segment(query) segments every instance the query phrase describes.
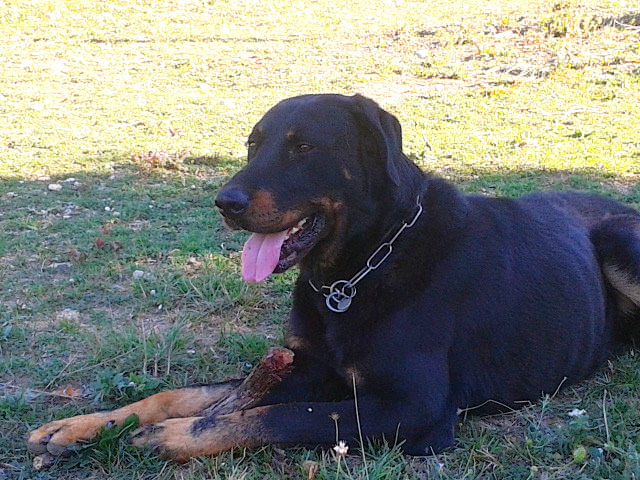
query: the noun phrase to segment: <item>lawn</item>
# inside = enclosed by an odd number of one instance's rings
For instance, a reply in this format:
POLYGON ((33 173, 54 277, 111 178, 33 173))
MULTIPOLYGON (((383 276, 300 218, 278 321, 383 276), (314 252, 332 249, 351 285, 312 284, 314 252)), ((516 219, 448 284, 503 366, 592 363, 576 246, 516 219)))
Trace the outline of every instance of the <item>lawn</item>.
POLYGON ((257 285, 244 283, 239 276, 239 253, 246 235, 226 232, 212 203, 218 188, 243 163, 246 135, 265 110, 282 98, 306 92, 364 93, 398 116, 404 126, 404 150, 423 168, 447 178, 469 192, 513 196, 535 190, 572 188, 604 194, 640 208, 640 11, 636 0, 511 1, 307 0, 291 2, 248 0, 111 1, 0 0, 0 476, 0 480, 27 479, 336 479, 631 479, 640 477, 640 357, 632 350, 606 364, 591 380, 549 396, 515 413, 483 419, 461 413, 457 446, 435 457, 405 458, 392 443, 367 445, 365 457, 355 454, 340 462, 329 452, 268 447, 255 451, 238 451, 178 466, 133 448, 116 432, 49 469, 35 471, 22 436, 31 429, 53 419, 122 405, 166 389, 244 375, 269 346, 282 343, 294 271, 257 285))

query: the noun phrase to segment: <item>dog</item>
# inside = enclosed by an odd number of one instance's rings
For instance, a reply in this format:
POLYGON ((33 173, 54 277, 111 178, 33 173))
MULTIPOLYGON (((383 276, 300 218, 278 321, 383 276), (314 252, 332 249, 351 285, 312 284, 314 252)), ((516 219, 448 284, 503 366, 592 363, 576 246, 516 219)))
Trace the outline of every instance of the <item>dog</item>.
POLYGON ((295 353, 294 370, 269 392, 257 407, 210 417, 201 412, 238 386, 233 382, 163 392, 112 412, 101 412, 52 422, 30 433, 29 448, 33 453, 65 453, 69 445, 92 438, 104 424, 122 423, 130 414, 136 413, 143 427, 133 437, 134 444, 151 446, 175 461, 216 454, 237 447, 256 447, 267 444, 325 446, 336 442, 336 425, 341 438, 356 444, 366 437, 396 439, 408 455, 434 454, 453 445, 458 409, 473 409, 480 414, 514 408, 590 376, 607 358, 636 337, 640 320, 640 213, 608 198, 569 191, 530 194, 514 199, 466 195, 442 179, 421 170, 403 154, 401 126, 395 117, 364 96, 320 94, 294 97, 278 103, 255 125, 248 139, 248 163, 219 192, 215 202, 228 227, 252 232, 242 253, 242 276, 254 283, 299 265, 288 326, 287 346, 295 353))

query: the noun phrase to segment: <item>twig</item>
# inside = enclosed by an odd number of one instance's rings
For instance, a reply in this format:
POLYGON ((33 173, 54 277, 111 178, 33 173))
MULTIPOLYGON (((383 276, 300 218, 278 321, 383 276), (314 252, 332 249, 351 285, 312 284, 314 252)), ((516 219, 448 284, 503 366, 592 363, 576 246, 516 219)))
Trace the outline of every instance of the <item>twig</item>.
POLYGON ((70 376, 74 374, 85 370, 89 370, 95 368, 104 364, 108 362, 116 360, 130 354, 133 351, 139 347, 134 347, 133 349, 125 352, 114 357, 108 358, 94 365, 89 365, 75 370, 68 373, 67 375, 70 376))
POLYGON ((147 368, 148 358, 146 342, 147 341, 145 328, 145 324, 144 319, 141 318, 142 339, 143 345, 142 344, 143 352, 143 363, 142 370, 143 374, 147 375, 147 368))
POLYGON ((73 355, 66 364, 56 376, 45 386, 45 390, 49 388, 52 384, 60 378, 64 372, 69 366, 77 357, 77 355, 73 355))
POLYGON ((358 401, 356 384, 355 373, 352 373, 352 379, 354 395, 354 399, 355 411, 361 449, 363 464, 365 471, 366 478, 369 480, 369 475, 366 461, 365 450, 360 420, 359 413, 358 401))
POLYGON ((611 438, 608 424, 608 420, 606 410, 606 404, 607 390, 605 389, 604 391, 602 403, 603 416, 604 420, 605 430, 607 442, 610 445, 611 438))
POLYGON ((77 399, 79 396, 68 395, 60 393, 52 392, 48 392, 31 388, 27 388, 23 387, 6 384, 4 384, 2 388, 10 389, 15 391, 19 390, 32 392, 38 395, 42 395, 51 397, 69 399, 77 399))

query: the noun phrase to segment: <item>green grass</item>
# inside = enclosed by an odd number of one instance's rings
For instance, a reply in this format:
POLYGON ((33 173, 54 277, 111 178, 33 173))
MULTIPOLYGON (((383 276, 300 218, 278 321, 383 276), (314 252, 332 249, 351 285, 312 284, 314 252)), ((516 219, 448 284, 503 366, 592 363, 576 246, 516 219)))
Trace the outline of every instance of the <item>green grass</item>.
POLYGON ((256 286, 240 281, 238 256, 245 236, 224 230, 213 207, 213 197, 224 180, 242 165, 246 135, 265 110, 283 97, 310 92, 365 93, 398 116, 404 127, 406 152, 424 168, 450 179, 466 191, 513 196, 536 190, 571 188, 602 193, 640 208, 640 54, 638 6, 632 0, 549 3, 538 0, 451 2, 384 0, 276 2, 240 1, 129 2, 0 1, 0 118, 0 479, 74 479, 307 478, 312 465, 316 478, 523 479, 628 479, 640 476, 640 361, 632 350, 603 368, 594 378, 512 414, 488 418, 461 417, 457 447, 430 459, 403 457, 393 443, 368 446, 366 461, 354 454, 339 463, 330 452, 267 447, 256 451, 237 451, 177 467, 123 443, 117 431, 46 472, 34 471, 22 437, 30 429, 52 419, 122 405, 163 389, 243 375, 268 347, 282 342, 294 271, 256 286), (59 394, 71 385, 78 394, 71 400, 59 394), (586 410, 582 417, 567 416, 573 409, 586 410))

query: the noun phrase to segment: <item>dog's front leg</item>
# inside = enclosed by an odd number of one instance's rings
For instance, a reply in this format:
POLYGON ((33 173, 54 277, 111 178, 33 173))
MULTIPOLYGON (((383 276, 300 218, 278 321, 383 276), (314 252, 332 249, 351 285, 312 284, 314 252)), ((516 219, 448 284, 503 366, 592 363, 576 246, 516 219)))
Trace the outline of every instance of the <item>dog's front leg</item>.
POLYGON ((227 396, 240 385, 240 381, 231 381, 218 384, 167 391, 153 395, 145 399, 113 411, 101 412, 68 418, 48 423, 30 433, 28 440, 28 450, 37 455, 48 453, 55 455, 64 454, 69 446, 82 441, 88 441, 94 438, 103 426, 120 425, 131 415, 136 414, 141 425, 157 423, 170 418, 187 417, 195 415, 227 396))
POLYGON ((197 414, 206 415, 220 415, 255 406, 273 386, 280 382, 291 371, 294 353, 284 348, 271 348, 261 360, 259 364, 243 381, 239 380, 204 386, 163 392, 117 410, 78 416, 49 423, 32 432, 28 440, 28 447, 31 452, 39 455, 46 453, 57 455, 63 454, 68 450, 68 446, 81 441, 91 440, 104 425, 120 425, 131 415, 137 415, 140 424, 144 425, 156 423, 171 418, 190 417, 197 414))
MULTIPOLYGON (((220 416, 199 417, 169 420, 134 432, 133 443, 139 446, 145 445, 151 447, 164 456, 178 462, 183 462, 193 457, 215 455, 235 447, 253 448, 270 443, 285 445, 300 444, 315 446, 331 446, 337 439, 346 440, 352 445, 359 443, 360 431, 364 437, 385 437, 391 441, 414 438, 424 419, 411 418, 402 412, 415 410, 402 405, 391 406, 379 404, 375 399, 364 397, 360 400, 357 417, 354 400, 331 403, 298 403, 264 406, 220 416)), ((434 451, 453 444, 453 422, 446 429, 439 428, 438 438, 433 437, 434 451)), ((429 445, 421 453, 430 453, 429 445)))

